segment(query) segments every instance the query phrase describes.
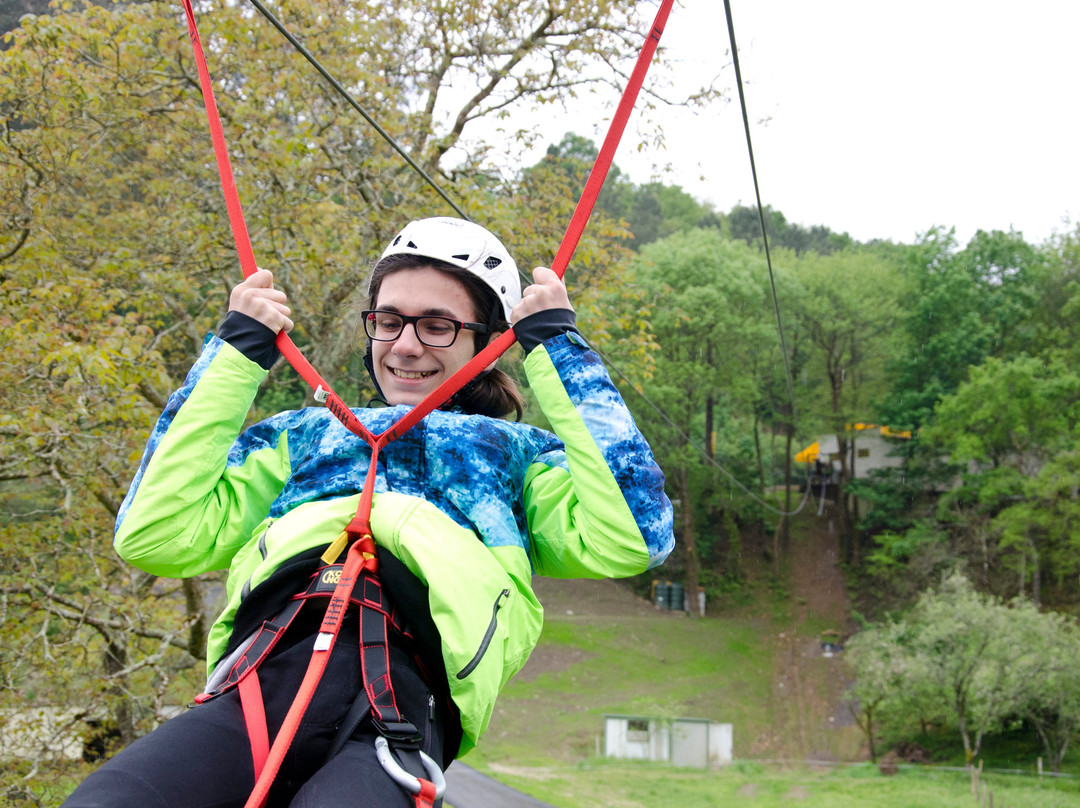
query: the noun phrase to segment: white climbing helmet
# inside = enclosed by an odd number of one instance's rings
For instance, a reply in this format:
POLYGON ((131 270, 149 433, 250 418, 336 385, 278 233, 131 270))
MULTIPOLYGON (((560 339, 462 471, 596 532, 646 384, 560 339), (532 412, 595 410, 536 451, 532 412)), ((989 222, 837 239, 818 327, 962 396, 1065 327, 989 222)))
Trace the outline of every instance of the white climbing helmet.
POLYGON ((494 291, 503 308, 505 319, 509 321, 512 307, 521 299, 521 288, 516 263, 501 242, 485 228, 466 220, 448 217, 432 217, 408 223, 381 254, 380 261, 392 255, 407 254, 440 260, 473 273, 494 291))

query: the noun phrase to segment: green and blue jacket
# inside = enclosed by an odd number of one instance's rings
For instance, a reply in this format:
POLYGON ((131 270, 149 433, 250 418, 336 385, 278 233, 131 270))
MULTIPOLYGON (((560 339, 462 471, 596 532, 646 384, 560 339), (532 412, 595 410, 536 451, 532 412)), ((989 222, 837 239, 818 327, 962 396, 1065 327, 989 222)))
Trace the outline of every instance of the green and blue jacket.
MULTIPOLYGON (((533 574, 570 578, 628 577, 660 564, 673 548, 672 511, 660 469, 598 356, 572 331, 533 347, 524 361, 529 382, 555 434, 529 425, 451 411, 436 411, 380 451, 371 520, 374 538, 427 587, 430 613, 438 630, 449 692, 460 712, 463 738, 459 755, 471 749, 488 724, 500 689, 524 664, 539 638, 544 613, 530 585, 533 574)), ((245 429, 245 420, 266 371, 227 343, 212 335, 182 386, 170 398, 153 431, 116 523, 115 548, 122 558, 152 574, 179 578, 227 568, 226 605, 210 631, 207 659, 212 670, 229 644, 235 615, 243 598, 288 560, 311 549, 327 546, 354 516, 369 464, 371 449, 322 407, 283 412, 245 429)), ((401 418, 407 407, 355 410, 364 425, 377 435, 401 418)))

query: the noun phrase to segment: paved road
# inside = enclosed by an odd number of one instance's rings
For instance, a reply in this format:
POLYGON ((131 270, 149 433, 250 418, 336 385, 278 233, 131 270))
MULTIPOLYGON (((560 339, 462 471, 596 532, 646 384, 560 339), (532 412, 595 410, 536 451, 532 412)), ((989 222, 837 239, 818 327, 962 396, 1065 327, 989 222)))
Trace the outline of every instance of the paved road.
POLYGON ((447 790, 444 800, 444 808, 554 808, 553 806, 521 793, 457 761, 446 770, 447 790))

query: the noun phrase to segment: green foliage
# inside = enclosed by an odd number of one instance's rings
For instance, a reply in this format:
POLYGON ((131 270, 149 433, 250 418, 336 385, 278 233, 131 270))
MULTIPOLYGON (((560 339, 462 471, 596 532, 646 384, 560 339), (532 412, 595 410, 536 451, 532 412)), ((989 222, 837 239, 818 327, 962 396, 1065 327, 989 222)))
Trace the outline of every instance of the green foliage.
POLYGON ((978 232, 963 251, 958 251, 953 233, 935 229, 927 233, 918 243, 906 250, 905 264, 913 295, 904 317, 906 344, 890 366, 895 379, 892 396, 882 400, 881 409, 886 422, 898 429, 917 429, 930 422, 934 405, 967 378, 968 368, 980 364, 986 358, 1029 345, 1027 323, 1036 305, 1031 282, 1042 263, 1042 257, 1016 233, 978 232))
POLYGON ((724 239, 716 230, 697 230, 664 239, 646 247, 627 272, 626 281, 637 288, 651 311, 663 314, 650 318, 651 333, 658 345, 656 366, 648 392, 650 397, 674 422, 674 429, 647 410, 635 408, 637 419, 647 426, 652 443, 669 475, 677 477, 691 473, 716 479, 695 449, 688 449, 676 429, 689 436, 699 445, 713 445, 726 464, 741 464, 745 479, 752 478, 752 447, 745 443, 745 422, 739 423, 737 413, 750 411, 759 394, 759 377, 775 363, 775 334, 768 321, 755 316, 767 310, 767 292, 759 258, 748 249, 724 239), (704 416, 711 405, 715 416, 710 429, 704 416))
POLYGON ((1029 329, 1035 334, 1033 341, 1040 351, 1050 355, 1062 357, 1071 366, 1075 367, 1080 356, 1080 222, 1072 230, 1054 237, 1043 248, 1044 261, 1037 269, 1034 286, 1037 299, 1029 329))
POLYGON ((1080 377, 1059 362, 1046 363, 1036 358, 1021 356, 1008 361, 992 358, 971 370, 970 378, 936 408, 934 425, 924 431, 924 439, 931 449, 950 456, 951 461, 962 466, 972 463, 1011 469, 1024 476, 1032 474, 1067 442, 1080 420, 1080 377))
POLYGON ((877 725, 891 726, 894 734, 913 733, 913 719, 957 728, 968 762, 979 755, 984 737, 1005 725, 1014 716, 1023 716, 1037 724, 1047 758, 1057 770, 1080 719, 1080 684, 1075 675, 1077 655, 1080 651, 1080 634, 1074 622, 1056 613, 1041 614, 1032 602, 1021 599, 1007 605, 995 597, 977 592, 965 578, 953 574, 935 591, 925 591, 909 614, 898 620, 864 630, 848 643, 848 660, 858 678, 851 691, 855 711, 872 744, 877 725))
MULTIPOLYGON (((994 519, 993 528, 1001 533, 1001 545, 1011 568, 1017 569, 1019 559, 1033 555, 1032 574, 1038 574, 1040 562, 1056 580, 1059 588, 1069 587, 1068 579, 1074 579, 1080 572, 1080 501, 1080 445, 1075 443, 1047 462, 1034 477, 1026 479, 1022 485, 1023 501, 1008 505, 994 519)), ((1027 582, 1026 569, 1022 585, 1027 582)))
POLYGON ((1068 588, 1065 581, 1078 571, 1072 525, 1077 507, 1076 435, 1080 424, 1080 377, 1062 362, 1022 356, 1008 361, 991 358, 971 371, 970 378, 936 407, 934 424, 923 432, 923 451, 949 458, 960 482, 941 498, 936 519, 960 541, 977 540, 982 548, 985 583, 1003 591, 1024 591, 1030 585, 1035 599, 1040 599, 1043 579, 1056 580, 1063 594, 1068 588))
MULTIPOLYGON (((623 235, 627 247, 636 251, 662 238, 700 227, 719 227, 720 219, 710 205, 698 201, 677 186, 667 186, 657 182, 636 185, 623 176, 617 165, 613 164, 597 201, 596 213, 624 225, 623 235)), ((570 181, 578 190, 583 186, 599 150, 591 140, 568 132, 559 143, 550 145, 543 161, 525 171, 525 175, 536 174, 545 177, 554 174, 570 181)))
MULTIPOLYGON (((798 255, 810 252, 826 255, 852 247, 855 243, 848 234, 837 234, 824 225, 815 225, 808 228, 798 224, 788 223, 783 214, 766 204, 764 211, 765 228, 769 241, 770 249, 781 248, 789 250, 798 255)), ((736 205, 726 216, 724 221, 726 230, 731 238, 744 241, 749 245, 762 248, 761 219, 756 206, 751 207, 736 205)))
POLYGON ((892 262, 883 259, 874 251, 858 249, 827 256, 805 255, 794 263, 792 272, 798 283, 798 299, 786 298, 811 347, 811 356, 808 363, 816 383, 811 389, 804 415, 808 413, 834 433, 845 433, 848 424, 872 421, 872 405, 886 385, 885 366, 895 347, 892 339, 898 314, 898 304, 905 292, 904 282, 892 262))

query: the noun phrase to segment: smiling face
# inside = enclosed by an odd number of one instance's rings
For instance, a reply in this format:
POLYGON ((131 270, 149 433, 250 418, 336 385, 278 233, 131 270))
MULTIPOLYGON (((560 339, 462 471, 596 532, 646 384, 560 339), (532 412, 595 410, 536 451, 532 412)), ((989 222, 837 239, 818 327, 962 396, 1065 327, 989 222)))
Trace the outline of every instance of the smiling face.
MULTIPOLYGON (((452 346, 442 348, 429 347, 420 342, 413 326, 407 325, 393 342, 372 341, 372 359, 376 381, 388 404, 415 405, 467 363, 475 355, 475 337, 472 331, 461 330, 452 346)), ((396 270, 381 280, 374 308, 414 316, 431 315, 448 317, 459 321, 474 322, 479 318, 464 284, 449 275, 430 267, 396 270)))

